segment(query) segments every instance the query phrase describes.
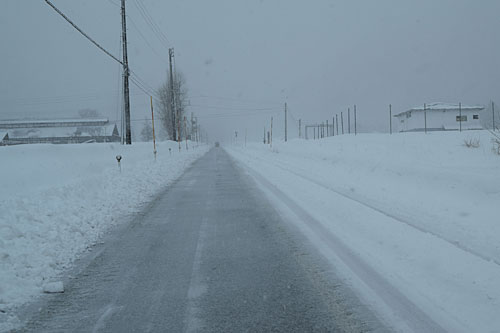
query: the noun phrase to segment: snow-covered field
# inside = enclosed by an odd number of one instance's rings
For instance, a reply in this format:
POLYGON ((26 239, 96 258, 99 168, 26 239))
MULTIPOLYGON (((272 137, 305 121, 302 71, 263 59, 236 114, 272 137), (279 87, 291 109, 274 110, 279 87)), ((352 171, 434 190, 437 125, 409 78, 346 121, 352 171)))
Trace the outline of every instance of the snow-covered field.
POLYGON ((15 323, 16 317, 11 314, 12 309, 39 294, 57 280, 57 276, 72 264, 75 258, 98 240, 101 235, 111 227, 128 220, 130 214, 137 211, 159 191, 178 177, 195 160, 207 151, 207 145, 179 152, 175 142, 160 142, 157 146, 158 154, 155 162, 152 151, 152 143, 135 143, 129 147, 118 144, 42 145, 25 145, 0 147, 0 332, 15 323), (122 156, 121 173, 115 158, 118 154, 122 156))
POLYGON ((384 320, 398 330, 409 331, 500 332, 500 157, 492 152, 491 135, 486 131, 460 132, 377 134, 345 135, 314 141, 296 140, 274 143, 272 148, 262 143, 225 147, 257 181, 284 217, 304 232, 359 294, 362 299, 376 310, 384 320), (466 148, 463 140, 479 139, 480 148, 466 148))

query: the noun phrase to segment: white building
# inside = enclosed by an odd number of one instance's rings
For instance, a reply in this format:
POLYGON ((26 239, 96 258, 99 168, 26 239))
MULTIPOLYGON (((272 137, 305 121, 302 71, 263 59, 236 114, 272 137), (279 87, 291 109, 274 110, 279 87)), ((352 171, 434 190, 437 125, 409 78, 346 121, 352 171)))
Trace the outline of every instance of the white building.
POLYGON ((426 104, 424 109, 424 105, 400 113, 394 116, 398 119, 398 127, 400 132, 413 131, 424 131, 426 127, 428 131, 458 130, 462 127, 462 130, 482 129, 480 122, 481 111, 484 110, 484 106, 472 106, 462 105, 459 108, 459 104, 437 103, 426 104))

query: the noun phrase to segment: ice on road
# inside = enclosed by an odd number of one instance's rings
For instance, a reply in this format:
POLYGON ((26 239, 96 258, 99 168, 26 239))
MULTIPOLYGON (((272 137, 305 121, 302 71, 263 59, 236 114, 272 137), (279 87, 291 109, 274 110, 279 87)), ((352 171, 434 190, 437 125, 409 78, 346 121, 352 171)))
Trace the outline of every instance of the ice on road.
POLYGON ((302 332, 315 331, 335 331, 352 332, 386 330, 379 322, 336 277, 333 269, 326 264, 315 248, 309 245, 301 233, 283 220, 249 176, 242 172, 222 148, 214 148, 197 162, 177 181, 163 193, 129 224, 125 225, 94 248, 90 256, 81 260, 73 275, 64 286, 64 293, 47 295, 40 310, 32 314, 23 330, 41 332, 65 331, 140 332, 156 331, 160 332, 200 331, 217 332, 262 331, 302 332))

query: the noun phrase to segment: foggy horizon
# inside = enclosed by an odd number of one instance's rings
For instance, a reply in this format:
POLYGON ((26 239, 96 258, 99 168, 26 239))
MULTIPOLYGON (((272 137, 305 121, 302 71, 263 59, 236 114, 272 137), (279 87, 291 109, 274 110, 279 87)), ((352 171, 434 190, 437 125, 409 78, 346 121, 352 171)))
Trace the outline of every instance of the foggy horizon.
MULTIPOLYGON (((175 69, 185 74, 189 97, 188 116, 194 113, 213 141, 229 141, 236 131, 242 136, 247 130, 249 141, 261 141, 264 126, 269 129, 271 116, 277 140, 283 136, 284 102, 288 104, 289 137, 297 137, 297 120, 302 119, 302 125, 323 122, 357 104, 359 132, 388 131, 388 105, 392 104, 394 114, 428 103, 439 102, 486 105, 497 98, 500 87, 498 70, 500 61, 496 32, 500 30, 499 3, 495 1, 394 1, 361 2, 317 0, 312 3, 299 1, 192 1, 128 0, 127 5, 128 48, 130 68, 145 83, 147 92, 158 89, 167 78, 169 47, 175 48, 175 69), (158 25, 164 38, 154 31, 154 24, 158 25), (155 23, 148 22, 148 13, 155 23)), ((28 119, 75 118, 81 109, 94 109, 113 122, 120 123, 121 93, 121 66, 94 46, 66 22, 43 1, 27 2, 7 0, 0 15, 1 54, 0 119, 28 119)), ((53 0, 54 4, 81 28, 116 57, 120 57, 121 24, 119 2, 115 0, 75 2, 53 0)), ((136 137, 150 116, 149 95, 131 83, 131 114, 133 130, 136 137)))

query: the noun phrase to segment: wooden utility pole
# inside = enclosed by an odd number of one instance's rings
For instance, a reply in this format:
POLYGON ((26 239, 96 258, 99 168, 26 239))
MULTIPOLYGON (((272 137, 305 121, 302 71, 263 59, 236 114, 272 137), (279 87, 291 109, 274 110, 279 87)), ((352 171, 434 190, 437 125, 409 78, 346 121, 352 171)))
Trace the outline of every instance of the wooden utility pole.
POLYGON ((343 116, 343 112, 341 112, 341 124, 342 136, 344 133, 344 129, 343 116))
POLYGON ((354 125, 355 135, 357 135, 357 112, 356 105, 354 105, 354 125))
POLYGON ((493 121, 492 126, 494 132, 496 128, 495 123, 495 109, 494 105, 495 107, 493 100, 492 103, 492 123, 493 121))
POLYGON ((348 106, 348 134, 352 133, 350 131, 350 109, 348 106))
POLYGON ((172 140, 175 141, 177 140, 176 123, 176 115, 175 104, 174 85, 173 68, 172 63, 172 59, 174 56, 174 50, 173 48, 169 48, 169 67, 170 73, 169 71, 170 93, 170 99, 171 111, 172 131, 171 136, 172 134, 172 140))
POLYGON ((287 104, 285 101, 285 142, 287 142, 287 104))
POLYGON ((272 142, 273 136, 272 138, 273 123, 273 117, 271 117, 271 121, 270 132, 270 147, 272 147, 272 142))
POLYGON ((122 62, 123 64, 123 78, 124 100, 125 128, 126 132, 125 143, 127 144, 131 144, 131 123, 130 110, 129 87, 129 72, 128 61, 127 46, 126 23, 125 0, 121 0, 121 7, 122 29, 122 36, 123 58, 122 62))
POLYGON ((188 150, 188 145, 187 128, 187 119, 185 115, 184 118, 184 135, 186 146, 186 150, 188 150))
POLYGON ((337 135, 339 135, 338 122, 338 114, 336 114, 335 117, 336 129, 337 135))
POLYGON ((390 130, 390 134, 392 134, 392 106, 393 105, 389 104, 389 118, 390 130))
POLYGON ((153 105, 152 96, 150 96, 151 107, 152 121, 153 140, 154 148, 154 156, 156 160, 157 151, 156 148, 155 137, 155 133, 154 118, 153 105))

